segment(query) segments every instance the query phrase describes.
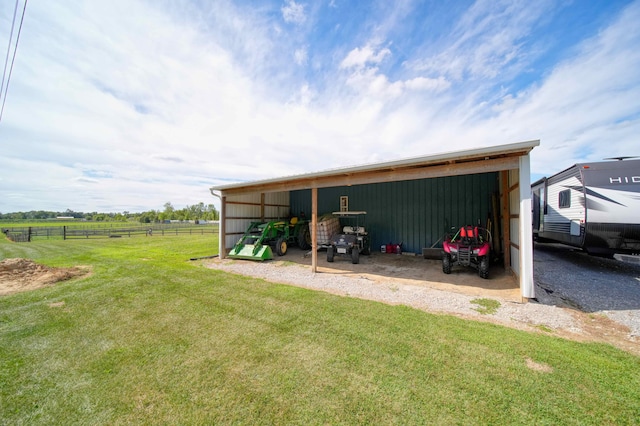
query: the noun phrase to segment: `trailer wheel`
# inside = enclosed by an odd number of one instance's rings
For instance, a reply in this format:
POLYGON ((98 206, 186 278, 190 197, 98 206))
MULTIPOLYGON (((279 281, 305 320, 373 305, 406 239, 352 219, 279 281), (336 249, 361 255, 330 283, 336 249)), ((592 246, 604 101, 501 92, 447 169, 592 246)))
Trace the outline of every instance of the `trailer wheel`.
POLYGON ((489 256, 482 256, 480 259, 478 271, 479 271, 479 276, 484 279, 488 279, 489 273, 489 268, 490 264, 489 260, 489 256))
POLYGON ((329 246, 327 249, 327 262, 332 263, 334 260, 334 250, 333 246, 329 246))
POLYGON ((302 226, 299 232, 298 237, 298 244, 301 249, 306 250, 310 249, 311 247, 311 235, 309 231, 308 226, 302 226))
POLYGON ((359 249, 355 248, 353 248, 351 253, 352 263, 353 264, 358 264, 359 262, 359 249))
POLYGON ((451 272, 451 255, 448 253, 444 252, 442 256, 442 268, 444 273, 446 274, 450 274, 451 272))
POLYGON ((288 248, 287 241, 285 237, 281 237, 277 240, 275 249, 278 256, 282 256, 286 254, 288 248))

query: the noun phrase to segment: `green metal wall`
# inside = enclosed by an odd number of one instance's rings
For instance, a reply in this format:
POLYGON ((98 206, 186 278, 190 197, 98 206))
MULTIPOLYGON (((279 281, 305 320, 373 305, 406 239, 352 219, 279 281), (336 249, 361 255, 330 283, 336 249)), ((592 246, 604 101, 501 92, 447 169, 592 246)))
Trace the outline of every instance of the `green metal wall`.
MULTIPOLYGON (((349 196, 349 210, 367 210, 366 227, 370 233, 372 241, 372 250, 379 250, 381 245, 390 242, 403 244, 403 250, 421 254, 423 247, 430 247, 438 241, 437 247, 441 247, 439 240, 448 229, 468 224, 477 224, 479 220, 485 227, 491 208, 491 195, 499 190, 499 173, 488 173, 407 181, 318 189, 318 215, 339 211, 340 196, 349 196)), ((303 212, 310 218, 311 206, 311 191, 307 190, 291 191, 290 198, 291 213, 296 214, 303 212)))

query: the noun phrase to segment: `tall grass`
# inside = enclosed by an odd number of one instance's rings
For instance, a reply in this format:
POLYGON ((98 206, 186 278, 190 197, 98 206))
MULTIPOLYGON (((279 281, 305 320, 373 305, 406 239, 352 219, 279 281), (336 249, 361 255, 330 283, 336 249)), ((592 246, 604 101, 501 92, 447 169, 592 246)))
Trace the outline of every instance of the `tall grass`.
POLYGON ((39 290, 0 298, 0 424, 638 424, 640 417, 640 358, 605 345, 579 343, 441 315, 433 315, 405 307, 341 297, 210 270, 190 258, 214 254, 218 243, 212 236, 38 242, 26 244, 0 243, 0 257, 28 257, 51 266, 91 265, 92 275, 39 290))

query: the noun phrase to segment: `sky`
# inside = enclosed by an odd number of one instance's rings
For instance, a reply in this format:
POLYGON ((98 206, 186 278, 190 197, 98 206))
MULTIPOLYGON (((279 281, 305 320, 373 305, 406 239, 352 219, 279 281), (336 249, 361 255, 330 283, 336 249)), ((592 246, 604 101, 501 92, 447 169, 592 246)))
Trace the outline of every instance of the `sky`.
MULTIPOLYGON (((177 209, 200 203, 218 204, 208 189, 214 186, 540 139, 540 146, 531 151, 531 182, 577 163, 617 156, 640 156, 640 1, 594 0, 433 1, 273 0, 109 0, 30 0, 27 5, 13 64, 0 125, 0 213, 34 210, 96 212, 138 212, 163 209, 168 201, 177 209)), ((25 0, 0 2, 0 57, 11 59, 25 0), (9 43, 15 7, 18 17, 9 43)))

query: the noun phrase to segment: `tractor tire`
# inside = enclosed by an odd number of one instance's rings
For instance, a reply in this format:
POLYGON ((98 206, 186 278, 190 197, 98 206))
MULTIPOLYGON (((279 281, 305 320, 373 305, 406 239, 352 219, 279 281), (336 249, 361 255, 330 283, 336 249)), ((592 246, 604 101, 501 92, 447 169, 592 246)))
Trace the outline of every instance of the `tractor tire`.
POLYGON ((335 247, 331 246, 327 248, 327 262, 332 263, 334 260, 334 248, 335 247))
POLYGON ((369 243, 362 248, 362 250, 361 254, 365 255, 369 255, 371 254, 370 245, 369 243))
POLYGON ((297 241, 299 246, 302 250, 307 250, 311 248, 311 235, 309 231, 308 226, 303 226, 299 231, 298 237, 297 241))
POLYGON ((451 256, 450 254, 445 252, 442 256, 442 269, 445 274, 450 274, 451 272, 451 256))
POLYGON ((359 251, 357 248, 353 248, 351 252, 352 265, 353 264, 358 264, 359 262, 359 251))
POLYGON ((490 264, 489 260, 489 256, 482 256, 480 259, 478 270, 479 274, 480 277, 484 279, 488 279, 489 275, 489 268, 490 264))
POLYGON ((277 240, 275 249, 277 256, 281 256, 285 255, 288 249, 287 239, 285 237, 281 237, 277 240))

